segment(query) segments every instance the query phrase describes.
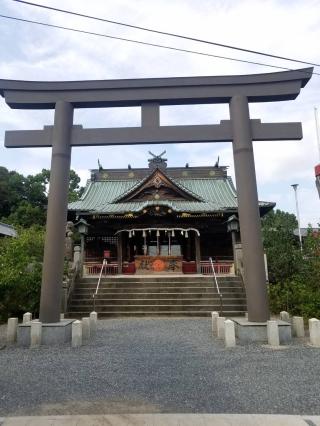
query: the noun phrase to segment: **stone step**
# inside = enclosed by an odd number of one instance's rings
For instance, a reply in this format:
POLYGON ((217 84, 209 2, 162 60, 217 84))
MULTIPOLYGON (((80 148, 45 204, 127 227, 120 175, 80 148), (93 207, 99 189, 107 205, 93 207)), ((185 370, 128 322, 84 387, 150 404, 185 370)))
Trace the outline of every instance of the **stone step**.
MULTIPOLYGON (((142 313, 146 311, 161 312, 167 312, 180 310, 181 311, 193 311, 193 310, 201 312, 204 311, 220 311, 220 304, 202 304, 179 305, 171 304, 173 305, 163 304, 156 305, 154 304, 127 305, 123 305, 119 306, 115 305, 109 305, 105 304, 100 306, 96 304, 96 309, 99 314, 106 311, 111 312, 115 312, 121 310, 128 312, 140 312, 142 313)), ((76 311, 86 311, 86 309, 89 313, 93 305, 92 304, 84 305, 83 304, 75 305, 71 304, 69 308, 69 312, 76 311)), ((239 309, 239 305, 237 303, 236 307, 234 304, 229 305, 223 304, 223 311, 227 312, 239 309)), ((241 305, 241 309, 245 305, 241 305)))
MULTIPOLYGON (((99 291, 103 290, 107 290, 116 289, 117 291, 124 290, 130 290, 137 291, 141 290, 148 291, 153 290, 157 291, 163 290, 188 291, 188 289, 200 291, 212 290, 216 290, 216 286, 212 284, 208 285, 198 284, 182 285, 184 284, 178 285, 165 284, 163 285, 154 284, 144 285, 125 285, 119 286, 115 284, 109 284, 107 285, 103 284, 99 286, 99 291)), ((243 291, 243 286, 236 284, 238 285, 225 285, 223 286, 219 285, 219 289, 222 291, 227 290, 231 290, 235 289, 243 291)), ((80 284, 76 286, 76 291, 81 290, 92 291, 92 292, 96 290, 97 286, 93 286, 83 285, 80 284)))
MULTIPOLYGON (((95 301, 95 308, 100 317, 145 316, 209 316, 212 311, 220 311, 220 299, 212 276, 180 276, 174 277, 170 276, 144 277, 138 276, 126 277, 121 276, 107 277, 101 281, 97 297, 95 301)), ((218 283, 223 299, 223 311, 229 315, 243 315, 246 310, 246 301, 242 281, 237 276, 218 277, 218 283)), ((93 308, 93 295, 97 286, 97 277, 83 279, 77 283, 69 305, 69 313, 76 317, 87 316, 93 308)))
MULTIPOLYGON (((116 290, 109 291, 104 291, 99 291, 96 297, 98 299, 102 299, 106 298, 111 299, 127 299, 130 295, 130 298, 135 299, 147 299, 145 298, 153 299, 166 298, 170 299, 175 298, 181 299, 211 297, 219 297, 217 292, 212 290, 199 292, 200 291, 188 292, 166 292, 162 291, 150 292, 143 291, 139 292, 133 292, 115 291, 116 290)), ((78 290, 73 293, 72 300, 76 300, 83 299, 92 298, 94 292, 90 291, 80 291, 78 290)), ((231 298, 238 298, 244 297, 243 292, 238 292, 234 291, 226 292, 225 291, 221 293, 224 299, 231 298)))
MULTIPOLYGON (((178 298, 170 299, 164 299, 156 298, 152 299, 148 298, 144 299, 138 298, 124 299, 103 299, 101 298, 95 299, 95 304, 97 307, 109 305, 112 301, 112 306, 129 305, 160 305, 164 304, 173 305, 182 305, 187 306, 195 304, 200 305, 220 304, 219 298, 199 298, 197 299, 193 298, 185 299, 187 298, 176 299, 178 298)), ((83 300, 73 299, 70 306, 83 305, 92 305, 93 301, 87 299, 83 300)), ((223 300, 224 304, 237 304, 245 303, 246 298, 236 298, 238 299, 232 298, 223 300)))
MULTIPOLYGON (((118 311, 108 312, 107 311, 99 313, 99 318, 110 318, 133 317, 141 317, 145 316, 152 317, 166 317, 164 316, 173 317, 171 316, 180 317, 210 317, 212 310, 204 311, 199 311, 195 310, 186 312, 181 310, 166 312, 155 312, 151 310, 147 311, 139 312, 136 311, 130 312, 123 310, 118 311)), ((85 316, 87 316, 90 311, 83 310, 81 311, 75 311, 66 313, 66 318, 75 318, 80 319, 85 316)), ((231 310, 226 313, 223 312, 221 313, 227 317, 236 317, 245 315, 245 310, 239 310, 231 310)), ((219 309, 216 310, 219 311, 219 309)))
MULTIPOLYGON (((175 288, 167 287, 156 287, 144 288, 146 287, 138 288, 118 288, 114 287, 108 288, 103 287, 98 289, 98 294, 110 294, 114 293, 123 294, 146 294, 159 293, 157 294, 166 293, 179 294, 198 293, 202 293, 217 294, 217 290, 213 287, 192 287, 182 288, 173 287, 175 288)), ((221 288, 220 291, 223 294, 243 293, 243 289, 239 287, 232 287, 230 288, 221 288)), ((96 289, 78 288, 74 289, 74 294, 82 294, 91 295, 95 293, 96 289)))
MULTIPOLYGON (((155 284, 153 283, 163 284, 167 283, 174 284, 181 284, 188 285, 189 283, 206 284, 213 283, 214 281, 213 276, 209 279, 196 279, 194 278, 190 279, 186 279, 182 278, 174 280, 170 278, 162 279, 144 279, 146 280, 141 279, 137 280, 138 279, 116 279, 118 278, 112 279, 102 279, 100 284, 105 284, 114 283, 118 285, 125 284, 131 285, 140 283, 145 284, 155 284)), ((219 284, 230 283, 241 283, 241 280, 237 277, 232 278, 228 278, 224 279, 218 278, 217 280, 219 284)), ((83 280, 83 279, 79 281, 79 284, 97 285, 99 279, 95 279, 83 280)))
MULTIPOLYGON (((171 277, 173 276, 155 277, 151 277, 149 276, 145 278, 141 277, 138 278, 134 276, 130 277, 121 277, 115 276, 104 278, 106 277, 102 277, 101 282, 106 282, 129 283, 136 282, 134 283, 143 282, 191 282, 210 282, 214 280, 214 276, 193 276, 183 275, 185 276, 171 277)), ((237 276, 231 276, 217 276, 217 280, 220 282, 229 281, 238 281, 241 279, 237 276)), ((93 284, 98 282, 98 277, 94 277, 90 278, 83 278, 78 282, 83 283, 93 283, 93 284)))

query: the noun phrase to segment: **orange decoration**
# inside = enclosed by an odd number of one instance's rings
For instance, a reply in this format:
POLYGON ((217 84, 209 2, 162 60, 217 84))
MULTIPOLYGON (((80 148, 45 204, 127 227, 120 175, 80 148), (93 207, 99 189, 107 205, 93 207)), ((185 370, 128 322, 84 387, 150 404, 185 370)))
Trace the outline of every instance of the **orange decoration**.
POLYGON ((157 272, 161 272, 161 271, 165 270, 165 266, 166 266, 165 262, 160 259, 156 259, 152 264, 152 269, 157 272))

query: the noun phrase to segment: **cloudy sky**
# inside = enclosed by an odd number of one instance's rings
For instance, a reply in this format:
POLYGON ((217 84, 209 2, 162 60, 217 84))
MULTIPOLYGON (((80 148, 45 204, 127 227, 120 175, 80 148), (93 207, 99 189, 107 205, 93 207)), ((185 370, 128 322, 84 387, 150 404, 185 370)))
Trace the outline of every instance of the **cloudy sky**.
MULTIPOLYGON (((34 0, 34 2, 132 24, 271 53, 320 64, 320 1, 314 0, 240 0, 89 0, 34 0)), ((214 75, 274 72, 271 68, 167 50, 23 23, 0 18, 0 43, 1 47, 0 78, 28 80, 75 80, 214 75)), ((320 222, 320 203, 314 182, 314 166, 320 162, 316 138, 314 107, 320 107, 320 76, 315 75, 295 101, 267 104, 254 104, 250 106, 251 117, 267 122, 302 121, 304 137, 302 141, 270 142, 255 142, 254 147, 259 196, 261 200, 275 201, 280 209, 295 213, 294 194, 290 184, 299 183, 299 202, 302 227, 310 223, 315 226, 320 222)), ((213 164, 220 155, 220 164, 230 166, 230 174, 234 176, 231 143, 219 144, 191 144, 159 146, 73 148, 72 166, 80 175, 84 184, 89 175, 88 170, 97 167, 98 157, 104 168, 127 167, 128 163, 135 167, 146 167, 149 149, 156 153, 166 149, 169 166, 183 166, 187 162, 192 166, 213 164)), ((241 52, 158 35, 45 10, 17 3, 11 0, 0 0, 0 14, 7 15, 134 39, 291 68, 302 68, 302 65, 241 52)), ((32 174, 50 166, 50 149, 30 149, 8 150, 3 147, 5 129, 38 129, 53 122, 53 111, 10 110, 0 98, 0 165, 24 174, 32 174)), ((229 117, 227 104, 226 105, 161 107, 161 124, 212 124, 229 117)), ((107 127, 136 126, 140 124, 140 112, 138 108, 75 110, 75 123, 88 127, 107 127)), ((320 66, 314 70, 320 73, 320 66)))

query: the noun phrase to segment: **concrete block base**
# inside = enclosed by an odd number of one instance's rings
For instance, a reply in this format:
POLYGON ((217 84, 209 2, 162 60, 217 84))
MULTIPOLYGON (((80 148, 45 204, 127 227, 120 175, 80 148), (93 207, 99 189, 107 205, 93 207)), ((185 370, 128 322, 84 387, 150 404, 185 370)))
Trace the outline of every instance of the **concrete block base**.
MULTIPOLYGON (((64 319, 59 322, 55 323, 43 323, 42 326, 41 344, 50 346, 55 345, 71 342, 72 338, 72 323, 75 321, 72 319, 64 319)), ((22 324, 18 325, 17 338, 17 342, 18 346, 29 347, 31 343, 31 327, 32 321, 26 324, 22 324)))
MULTIPOLYGON (((243 343, 262 342, 266 343, 268 341, 267 328, 267 322, 250 322, 245 318, 231 318, 235 323, 236 336, 242 344, 243 343)), ((291 324, 285 321, 277 320, 278 327, 279 331, 280 344, 290 343, 292 339, 291 324)))

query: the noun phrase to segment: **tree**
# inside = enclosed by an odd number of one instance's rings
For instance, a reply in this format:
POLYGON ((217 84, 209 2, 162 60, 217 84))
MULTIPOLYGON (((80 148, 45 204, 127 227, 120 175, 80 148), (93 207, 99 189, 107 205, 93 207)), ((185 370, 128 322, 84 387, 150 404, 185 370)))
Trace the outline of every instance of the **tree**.
POLYGON ((291 214, 277 210, 278 211, 268 213, 262 221, 262 229, 265 249, 267 254, 269 275, 270 282, 269 291, 270 307, 273 312, 278 313, 282 310, 287 310, 293 315, 300 315, 307 318, 320 316, 320 234, 312 232, 312 228, 309 229, 308 234, 303 241, 303 252, 301 252, 298 240, 294 235, 294 231, 298 226, 295 216, 291 214))
POLYGON ((24 193, 23 189, 24 185, 24 177, 20 174, 14 171, 9 172, 6 168, 0 166, 0 217, 7 217, 17 206, 21 201, 24 197, 24 193))
POLYGON ((4 238, 0 240, 0 319, 3 320, 10 316, 18 316, 28 311, 37 314, 39 305, 41 281, 42 266, 44 239, 44 231, 42 227, 34 226, 28 229, 18 229, 18 238, 4 238))
POLYGON ((267 255, 269 276, 269 281, 272 283, 277 283, 289 278, 299 270, 301 259, 301 253, 294 232, 298 225, 295 215, 279 210, 268 212, 268 214, 262 219, 262 230, 264 246, 267 255))
MULTIPOLYGON (((8 171, 5 167, 0 167, 0 217, 2 221, 15 225, 20 225, 24 227, 28 227, 34 224, 44 225, 46 220, 47 192, 50 179, 50 171, 46 169, 35 175, 29 175, 26 177, 14 171, 8 171)), ((84 188, 80 187, 80 178, 74 170, 70 170, 69 201, 76 201, 81 195, 84 188)))

